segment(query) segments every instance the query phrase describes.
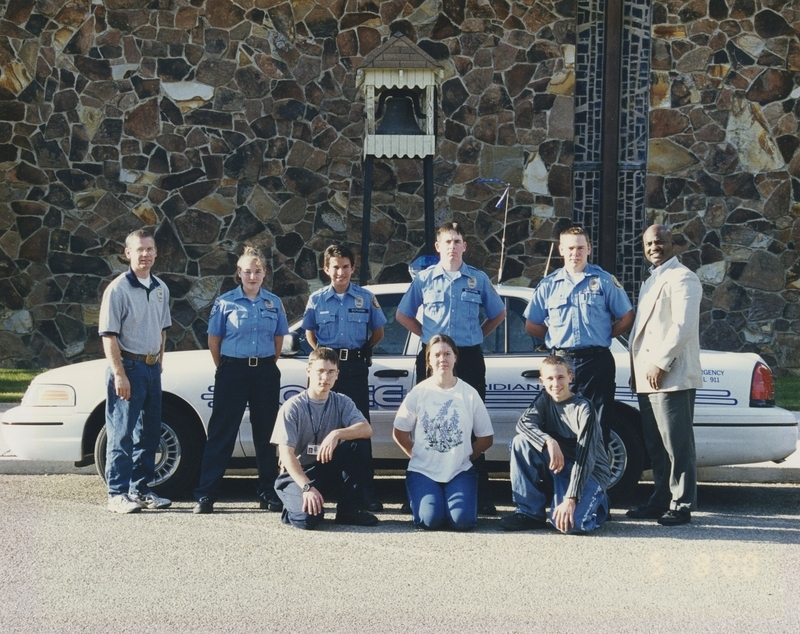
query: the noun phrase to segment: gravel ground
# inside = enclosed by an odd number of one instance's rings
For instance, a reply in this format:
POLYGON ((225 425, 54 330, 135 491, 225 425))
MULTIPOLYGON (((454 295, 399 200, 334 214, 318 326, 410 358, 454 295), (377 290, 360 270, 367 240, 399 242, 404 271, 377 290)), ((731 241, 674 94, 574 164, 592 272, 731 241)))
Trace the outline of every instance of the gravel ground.
MULTIPOLYGON (((194 516, 191 501, 177 501, 170 510, 118 516, 104 510, 104 487, 99 478, 80 475, 0 476, 0 632, 437 632, 731 632, 797 632, 800 619, 797 590, 800 579, 800 488, 796 485, 703 485, 700 489, 700 508, 691 525, 666 529, 648 521, 626 520, 623 508, 597 534, 581 537, 563 536, 551 531, 508 534, 496 530, 497 518, 481 518, 477 532, 467 534, 418 532, 411 528, 409 516, 399 514, 402 479, 379 478, 377 493, 390 502, 377 528, 338 527, 332 523, 317 532, 304 532, 281 525, 277 515, 259 511, 251 499, 254 478, 226 478, 222 499, 213 515, 194 516)), ((493 483, 496 499, 509 499, 508 481, 493 483)))

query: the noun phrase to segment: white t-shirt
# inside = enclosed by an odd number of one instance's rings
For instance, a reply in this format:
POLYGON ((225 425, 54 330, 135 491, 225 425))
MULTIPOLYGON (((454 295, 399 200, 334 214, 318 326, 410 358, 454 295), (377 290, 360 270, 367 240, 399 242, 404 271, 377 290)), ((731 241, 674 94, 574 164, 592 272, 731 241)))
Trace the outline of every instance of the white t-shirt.
POLYGON ((488 412, 477 391, 459 378, 455 386, 448 389, 437 387, 432 377, 415 386, 409 393, 399 408, 393 426, 401 431, 414 432, 414 443, 408 469, 422 474, 437 482, 444 483, 471 467, 470 456, 472 452, 471 434, 480 437, 493 436, 493 429, 488 412))

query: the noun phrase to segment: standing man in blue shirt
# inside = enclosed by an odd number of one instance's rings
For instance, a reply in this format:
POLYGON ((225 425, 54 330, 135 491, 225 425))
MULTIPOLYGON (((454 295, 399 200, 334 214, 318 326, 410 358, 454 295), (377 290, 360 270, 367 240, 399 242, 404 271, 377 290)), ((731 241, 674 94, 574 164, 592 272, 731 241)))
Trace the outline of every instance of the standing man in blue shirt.
MULTIPOLYGON (((313 348, 325 347, 334 349, 339 359, 339 372, 332 390, 350 397, 368 422, 370 421, 369 368, 371 364, 372 348, 382 340, 387 320, 376 297, 369 291, 351 282, 355 262, 353 252, 344 244, 329 245, 324 252, 324 271, 332 283, 311 294, 305 310, 302 323, 308 341, 313 348)), ((381 503, 373 498, 373 473, 370 442, 370 460, 368 482, 365 488, 365 508, 369 511, 379 511, 383 508, 381 503)))
MULTIPOLYGON (((398 322, 421 338, 422 346, 416 361, 416 379, 418 383, 426 378, 425 352, 428 340, 435 334, 445 334, 454 340, 458 348, 458 361, 456 375, 474 388, 485 403, 486 395, 485 363, 481 346, 485 337, 496 329, 506 316, 505 305, 484 272, 464 263, 463 255, 467 247, 463 228, 456 223, 446 223, 437 230, 436 250, 440 256, 440 262, 418 274, 399 304, 396 316, 398 322), (423 310, 422 323, 415 317, 420 306, 423 310), (484 322, 479 321, 481 307, 487 316, 484 322)), ((479 482, 479 513, 492 515, 497 512, 489 498, 487 474, 481 463, 485 463, 485 457, 481 455, 476 463, 481 478, 479 482)))
POLYGON ((536 288, 532 299, 525 312, 527 333, 545 340, 546 345, 553 353, 568 358, 574 367, 574 390, 592 402, 600 420, 607 445, 609 438, 609 422, 612 416, 616 385, 615 380, 616 368, 614 359, 609 349, 612 339, 629 331, 633 325, 634 313, 631 302, 615 277, 598 266, 588 263, 591 247, 588 235, 581 226, 573 226, 560 233, 559 252, 564 259, 564 267, 545 277, 536 288))

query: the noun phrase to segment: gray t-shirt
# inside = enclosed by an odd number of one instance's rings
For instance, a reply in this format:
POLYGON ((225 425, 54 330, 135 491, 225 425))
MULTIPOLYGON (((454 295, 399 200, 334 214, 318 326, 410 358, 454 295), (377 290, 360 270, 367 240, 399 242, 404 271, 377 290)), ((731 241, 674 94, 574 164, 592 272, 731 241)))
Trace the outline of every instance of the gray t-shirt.
POLYGON ((302 466, 310 465, 316 461, 316 455, 309 454, 307 450, 310 444, 319 445, 332 430, 349 427, 366 419, 349 397, 332 391, 324 402, 310 399, 307 390, 286 401, 279 410, 271 439, 272 444, 289 446, 295 448, 295 454, 302 466))
POLYGON ((99 335, 116 335, 121 349, 134 354, 151 355, 158 354, 161 348, 162 338, 162 331, 170 327, 171 323, 169 307, 169 289, 157 276, 151 275, 152 286, 146 289, 130 269, 112 281, 106 289, 102 299, 98 325, 99 335))

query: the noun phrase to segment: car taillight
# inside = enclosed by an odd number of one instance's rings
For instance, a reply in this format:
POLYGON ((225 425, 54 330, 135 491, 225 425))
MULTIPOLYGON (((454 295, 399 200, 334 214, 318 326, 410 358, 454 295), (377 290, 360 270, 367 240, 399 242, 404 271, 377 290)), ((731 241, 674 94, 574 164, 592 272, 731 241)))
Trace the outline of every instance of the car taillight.
POLYGON ((750 398, 750 407, 769 407, 774 406, 774 380, 773 375, 769 367, 762 362, 757 362, 754 368, 751 381, 750 398))

